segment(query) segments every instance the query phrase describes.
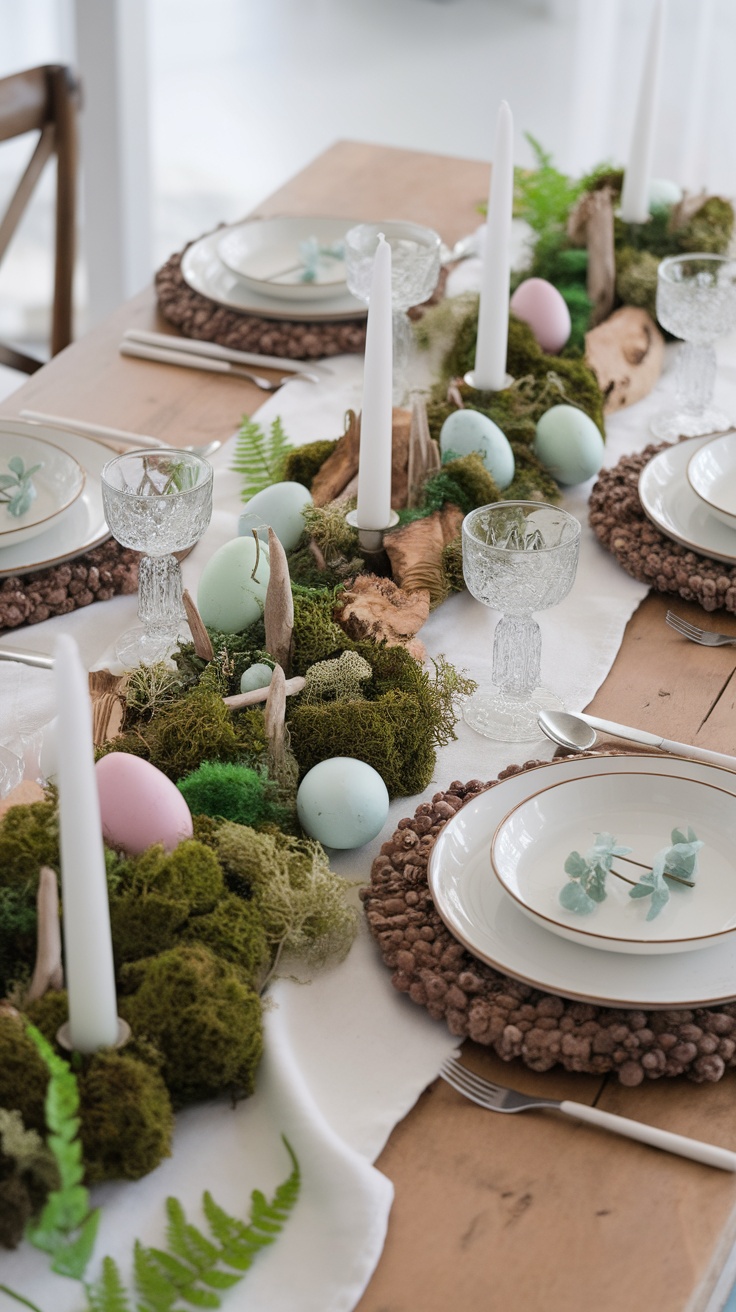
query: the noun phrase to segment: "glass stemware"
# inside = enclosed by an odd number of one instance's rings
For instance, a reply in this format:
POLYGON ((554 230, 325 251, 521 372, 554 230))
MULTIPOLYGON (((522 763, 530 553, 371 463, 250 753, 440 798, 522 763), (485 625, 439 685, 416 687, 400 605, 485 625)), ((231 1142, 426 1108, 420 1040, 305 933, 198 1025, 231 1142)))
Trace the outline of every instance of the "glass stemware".
POLYGON ((721 431, 731 426, 731 417, 711 405, 716 375, 715 340, 736 327, 736 261, 725 256, 695 253, 667 258, 659 264, 657 290, 657 317, 662 327, 684 341, 678 352, 676 380, 676 409, 655 416, 650 425, 652 433, 664 439, 675 440, 682 436, 692 437, 721 431))
POLYGON ((345 236, 345 260, 347 285, 352 294, 367 304, 369 302, 373 262, 379 234, 383 234, 391 248, 392 258, 393 361, 393 398, 395 404, 402 404, 407 394, 407 374, 412 338, 407 310, 425 301, 436 287, 440 268, 441 240, 436 232, 417 223, 387 220, 381 223, 362 223, 350 229, 345 236))
POLYGON ((138 616, 144 626, 125 632, 116 645, 116 656, 125 667, 154 664, 165 659, 177 643, 180 628, 184 622, 180 564, 172 553, 190 548, 201 538, 211 519, 213 470, 206 460, 192 453, 170 449, 128 452, 109 461, 102 470, 101 478, 104 513, 112 534, 121 545, 143 552, 139 566, 138 616))
POLYGON ((563 707, 560 697, 540 684, 541 633, 532 613, 558 604, 570 591, 577 571, 581 525, 571 514, 549 504, 524 501, 507 501, 480 507, 466 516, 462 524, 463 573, 470 594, 485 605, 504 612, 495 629, 491 678, 495 688, 492 692, 477 691, 463 706, 464 719, 476 731, 495 740, 515 742, 539 738, 538 711, 563 707))

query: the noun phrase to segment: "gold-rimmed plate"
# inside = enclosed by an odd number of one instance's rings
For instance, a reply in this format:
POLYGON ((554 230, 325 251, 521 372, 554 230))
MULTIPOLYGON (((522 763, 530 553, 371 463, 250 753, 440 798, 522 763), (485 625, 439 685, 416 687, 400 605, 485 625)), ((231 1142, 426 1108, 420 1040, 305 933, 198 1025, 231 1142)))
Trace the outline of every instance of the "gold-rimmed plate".
POLYGON ((638 488, 642 507, 648 518, 668 537, 697 553, 730 564, 736 563, 736 528, 729 527, 718 519, 695 493, 688 482, 687 469, 691 457, 709 438, 698 438, 681 442, 666 448, 651 459, 640 473, 638 488))

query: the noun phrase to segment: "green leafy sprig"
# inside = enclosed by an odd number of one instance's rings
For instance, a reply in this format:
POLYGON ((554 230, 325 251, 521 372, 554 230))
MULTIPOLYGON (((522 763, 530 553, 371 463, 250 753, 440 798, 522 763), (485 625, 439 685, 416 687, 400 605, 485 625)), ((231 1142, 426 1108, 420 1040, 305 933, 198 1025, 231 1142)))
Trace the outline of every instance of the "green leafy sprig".
POLYGON ((28 510, 35 495, 35 489, 32 482, 32 476, 42 467, 43 461, 33 465, 26 469, 23 459, 18 456, 13 456, 8 461, 8 467, 12 472, 8 474, 0 474, 0 504, 6 504, 9 513, 15 517, 20 517, 28 510))
POLYGON ((242 500, 247 501, 264 488, 282 479, 285 460, 293 449, 286 436, 279 416, 272 421, 269 433, 265 432, 256 421, 245 416, 237 437, 232 469, 243 476, 244 482, 241 494, 242 500))
POLYGON ((671 846, 661 849, 654 857, 651 871, 644 874, 630 891, 629 896, 636 899, 651 896, 652 900, 646 917, 647 921, 653 921, 670 899, 670 887, 668 879, 693 888, 697 869, 697 853, 703 845, 689 826, 686 833, 676 827, 671 833, 671 846))
POLYGON ((607 897, 605 882, 615 856, 626 856, 632 849, 626 846, 619 846, 615 837, 608 833, 596 833, 594 844, 583 857, 578 851, 571 852, 565 862, 564 868, 571 881, 563 887, 559 895, 559 900, 564 909, 580 914, 588 914, 607 897))
MULTIPOLYGON (((571 881, 560 890, 559 900, 564 909, 580 914, 589 914, 600 903, 606 899, 606 877, 610 872, 622 879, 626 877, 611 869, 614 857, 624 857, 633 850, 629 847, 617 845, 617 840, 608 833, 595 834, 595 845, 583 856, 575 850, 567 857, 564 868, 571 881)), ((671 883, 694 887, 698 853, 703 844, 689 825, 686 832, 678 828, 671 830, 671 845, 662 849, 655 855, 650 869, 643 874, 630 890, 629 897, 636 899, 651 896, 652 900, 646 919, 651 922, 669 901, 671 883)))

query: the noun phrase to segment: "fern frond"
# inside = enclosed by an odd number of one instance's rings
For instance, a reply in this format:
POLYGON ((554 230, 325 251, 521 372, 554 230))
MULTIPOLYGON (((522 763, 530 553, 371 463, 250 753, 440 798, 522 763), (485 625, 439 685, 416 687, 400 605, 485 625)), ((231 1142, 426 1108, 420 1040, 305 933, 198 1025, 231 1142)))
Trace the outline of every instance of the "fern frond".
POLYGON ((243 500, 248 501, 258 492, 282 478, 286 457, 294 449, 287 439, 279 416, 273 420, 268 435, 254 419, 245 416, 237 437, 232 469, 243 476, 244 484, 241 494, 243 500))
POLYGON ((136 1240, 134 1255, 134 1275, 139 1312, 169 1312, 178 1297, 178 1291, 147 1248, 136 1240))
POLYGON ((133 1312, 117 1265, 113 1259, 108 1256, 104 1258, 100 1278, 93 1284, 85 1287, 88 1303, 89 1312, 133 1312))

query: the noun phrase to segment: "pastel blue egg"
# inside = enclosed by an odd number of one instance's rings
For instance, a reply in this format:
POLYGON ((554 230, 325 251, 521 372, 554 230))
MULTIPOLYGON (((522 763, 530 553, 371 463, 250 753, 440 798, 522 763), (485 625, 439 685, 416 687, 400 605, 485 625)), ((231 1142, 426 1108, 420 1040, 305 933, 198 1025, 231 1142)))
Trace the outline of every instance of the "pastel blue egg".
POLYGON ((240 691, 243 693, 267 687, 270 685, 271 680, 273 673, 273 669, 264 663, 256 663, 247 668, 241 676, 240 687, 240 691))
POLYGON ((589 416, 577 407, 568 405, 558 405, 547 411, 537 422, 533 450, 540 462, 560 484, 572 485, 584 482, 596 474, 603 464, 604 442, 598 428, 589 416))
POLYGON ((443 456, 449 452, 462 456, 475 452, 481 455, 484 465, 501 491, 506 489, 514 479, 515 465, 513 451, 504 433, 489 417, 471 409, 457 409, 444 421, 440 434, 440 449, 443 456))
POLYGON ((205 565, 200 578, 197 596, 197 605, 204 624, 222 633, 240 633, 260 618, 263 613, 270 572, 267 546, 249 536, 236 538, 220 547, 205 565))
POLYGON ((251 498, 239 516, 238 527, 239 536, 251 535, 254 530, 259 532, 259 536, 267 541, 269 525, 287 552, 295 548, 304 530, 303 510, 312 503, 311 493, 301 483, 284 481, 266 487, 251 498))
POLYGON ((306 833, 326 846, 339 849, 357 848, 368 842, 380 832, 388 817, 389 799, 386 786, 380 774, 370 765, 354 758, 338 757, 322 761, 310 769, 301 782, 297 794, 297 811, 300 822, 306 833))
POLYGON ((668 179, 652 179, 649 184, 648 191, 648 203, 650 212, 654 214, 671 208, 682 200, 683 194, 682 190, 677 183, 668 179))

